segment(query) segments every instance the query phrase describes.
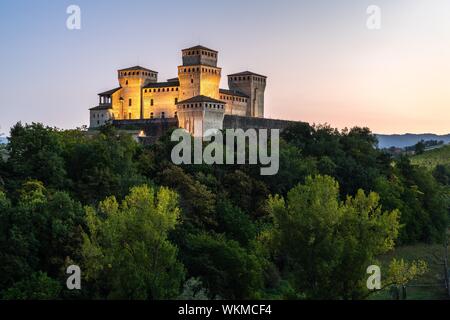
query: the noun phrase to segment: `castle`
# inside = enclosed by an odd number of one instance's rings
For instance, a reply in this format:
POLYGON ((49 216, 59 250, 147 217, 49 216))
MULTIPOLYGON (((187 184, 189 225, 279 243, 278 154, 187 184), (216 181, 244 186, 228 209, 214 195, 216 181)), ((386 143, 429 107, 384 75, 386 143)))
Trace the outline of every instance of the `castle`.
POLYGON ((153 124, 169 123, 185 129, 195 136, 203 136, 207 129, 221 129, 234 124, 224 125, 224 119, 228 118, 227 123, 242 123, 241 118, 264 118, 264 95, 267 77, 248 71, 228 75, 228 81, 229 89, 223 89, 219 87, 223 69, 217 66, 218 52, 201 46, 196 46, 182 50, 182 65, 178 67, 178 77, 169 79, 165 82, 158 82, 158 72, 138 66, 118 70, 119 87, 99 94, 99 105, 90 109, 90 128, 94 129, 111 122, 118 127, 131 126, 135 129, 144 129, 153 124))

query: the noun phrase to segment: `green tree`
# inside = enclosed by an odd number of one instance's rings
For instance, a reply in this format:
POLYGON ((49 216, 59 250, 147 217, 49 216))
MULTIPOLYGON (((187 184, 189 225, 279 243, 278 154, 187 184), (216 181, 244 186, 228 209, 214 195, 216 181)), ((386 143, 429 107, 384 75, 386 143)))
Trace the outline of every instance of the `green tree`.
POLYGON ((271 197, 268 202, 269 208, 274 220, 274 228, 272 238, 273 245, 280 264, 285 266, 283 272, 293 283, 298 292, 304 292, 308 298, 342 298, 346 299, 362 297, 363 293, 362 282, 365 276, 365 270, 377 255, 393 248, 398 232, 399 225, 398 221, 399 215, 398 211, 388 212, 383 212, 378 204, 379 198, 374 192, 366 196, 363 191, 359 191, 354 198, 350 197, 344 202, 339 201, 339 185, 335 180, 327 176, 307 177, 305 184, 297 186, 288 193, 286 200, 279 196, 271 197))
POLYGON ((32 274, 27 278, 17 282, 12 287, 8 289, 3 291, 0 295, 2 299, 7 300, 55 300, 59 298, 59 295, 62 289, 60 282, 49 277, 45 273, 37 272, 32 274))
POLYGON ((217 208, 218 224, 217 231, 225 233, 228 237, 237 241, 244 246, 256 237, 256 227, 248 215, 239 208, 235 206, 228 200, 223 200, 218 203, 217 208))
POLYGON ((424 153, 425 151, 425 145, 424 141, 421 141, 416 144, 415 143, 414 150, 415 154, 419 155, 424 153))
POLYGON ((120 206, 114 197, 110 197, 100 203, 97 210, 91 207, 86 208, 88 231, 84 236, 84 242, 82 252, 84 259, 84 275, 98 296, 113 299, 166 299, 178 297, 181 284, 184 279, 184 267, 177 259, 177 248, 167 238, 168 232, 174 229, 178 222, 180 211, 178 205, 176 193, 166 188, 155 189, 147 186, 133 187, 120 206))
POLYGON ((199 234, 190 234, 187 239, 187 248, 184 252, 184 260, 191 276, 200 278, 212 296, 212 297, 219 296, 226 299, 253 299, 258 298, 264 283, 263 274, 263 268, 260 258, 251 252, 240 246, 238 242, 226 239, 223 235, 201 233, 199 234))
POLYGON ((9 186, 11 190, 18 190, 23 182, 30 179, 35 179, 41 181, 48 186, 64 189, 68 182, 62 156, 63 148, 58 136, 58 132, 56 129, 45 127, 41 124, 34 123, 30 125, 22 125, 19 121, 11 130, 9 143, 7 147, 8 152, 7 167, 9 186))
POLYGON ((72 199, 64 192, 54 192, 47 190, 41 182, 32 180, 26 182, 18 192, 20 196, 17 204, 13 205, 4 194, 0 194, 0 288, 8 288, 15 282, 26 277, 33 272, 44 270, 51 278, 60 278, 64 276, 65 260, 78 257, 81 241, 81 229, 84 219, 84 213, 80 204, 72 199))

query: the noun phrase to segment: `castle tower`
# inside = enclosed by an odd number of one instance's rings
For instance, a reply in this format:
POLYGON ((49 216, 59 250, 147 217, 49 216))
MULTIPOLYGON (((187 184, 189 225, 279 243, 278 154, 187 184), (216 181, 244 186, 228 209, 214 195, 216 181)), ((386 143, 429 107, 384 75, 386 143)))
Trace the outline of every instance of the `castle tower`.
POLYGON ((179 127, 186 130, 195 137, 204 137, 208 130, 213 129, 223 129, 223 122, 225 110, 225 102, 202 95, 199 95, 177 103, 177 110, 179 127))
POLYGON ((245 94, 249 97, 247 104, 247 111, 246 115, 253 117, 264 117, 264 95, 266 84, 267 77, 262 75, 257 74, 249 71, 228 75, 228 82, 230 90, 241 92, 245 94))
POLYGON ((143 119, 143 109, 142 88, 149 83, 157 82, 157 72, 138 66, 134 67, 118 70, 118 78, 120 86, 122 89, 120 93, 120 98, 113 101, 113 109, 117 111, 118 117, 117 119, 143 119))
POLYGON ((180 83, 180 100, 186 100, 199 95, 206 96, 215 99, 219 99, 219 87, 221 76, 221 68, 217 67, 218 52, 201 46, 196 46, 182 50, 182 55, 183 65, 178 67, 178 76, 180 83))

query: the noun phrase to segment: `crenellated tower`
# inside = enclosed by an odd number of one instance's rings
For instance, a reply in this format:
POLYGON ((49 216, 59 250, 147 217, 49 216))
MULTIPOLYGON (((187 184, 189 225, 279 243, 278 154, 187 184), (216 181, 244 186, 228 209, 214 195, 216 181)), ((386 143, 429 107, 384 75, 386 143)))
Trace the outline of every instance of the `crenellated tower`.
POLYGON ((121 89, 119 98, 114 101, 113 109, 117 111, 118 119, 143 119, 143 109, 142 88, 150 83, 156 83, 158 73, 154 71, 138 66, 134 67, 118 70, 118 78, 121 89))
POLYGON ((267 77, 262 75, 261 75, 248 71, 238 73, 229 75, 228 76, 228 82, 230 90, 232 90, 243 93, 249 97, 247 104, 247 110, 246 115, 252 117, 257 117, 264 118, 264 95, 266 84, 267 77))
POLYGON ((178 67, 178 77, 180 84, 180 94, 179 99, 184 100, 201 95, 213 98, 214 99, 219 99, 219 88, 221 76, 221 68, 217 67, 218 52, 201 46, 197 46, 182 50, 182 58, 183 64, 178 67))

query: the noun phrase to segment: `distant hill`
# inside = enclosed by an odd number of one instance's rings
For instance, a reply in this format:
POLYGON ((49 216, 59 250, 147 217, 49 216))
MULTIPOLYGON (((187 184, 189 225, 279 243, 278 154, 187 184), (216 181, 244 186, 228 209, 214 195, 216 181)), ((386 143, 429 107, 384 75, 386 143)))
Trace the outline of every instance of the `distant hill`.
POLYGON ((411 163, 427 167, 431 169, 441 164, 446 165, 450 165, 450 145, 448 145, 443 147, 428 151, 422 154, 411 157, 411 163))
POLYGON ((445 144, 450 143, 450 134, 445 135, 427 134, 396 134, 392 135, 376 134, 379 141, 379 148, 388 148, 392 146, 402 148, 414 145, 422 140, 438 140, 438 141, 442 140, 445 144))

